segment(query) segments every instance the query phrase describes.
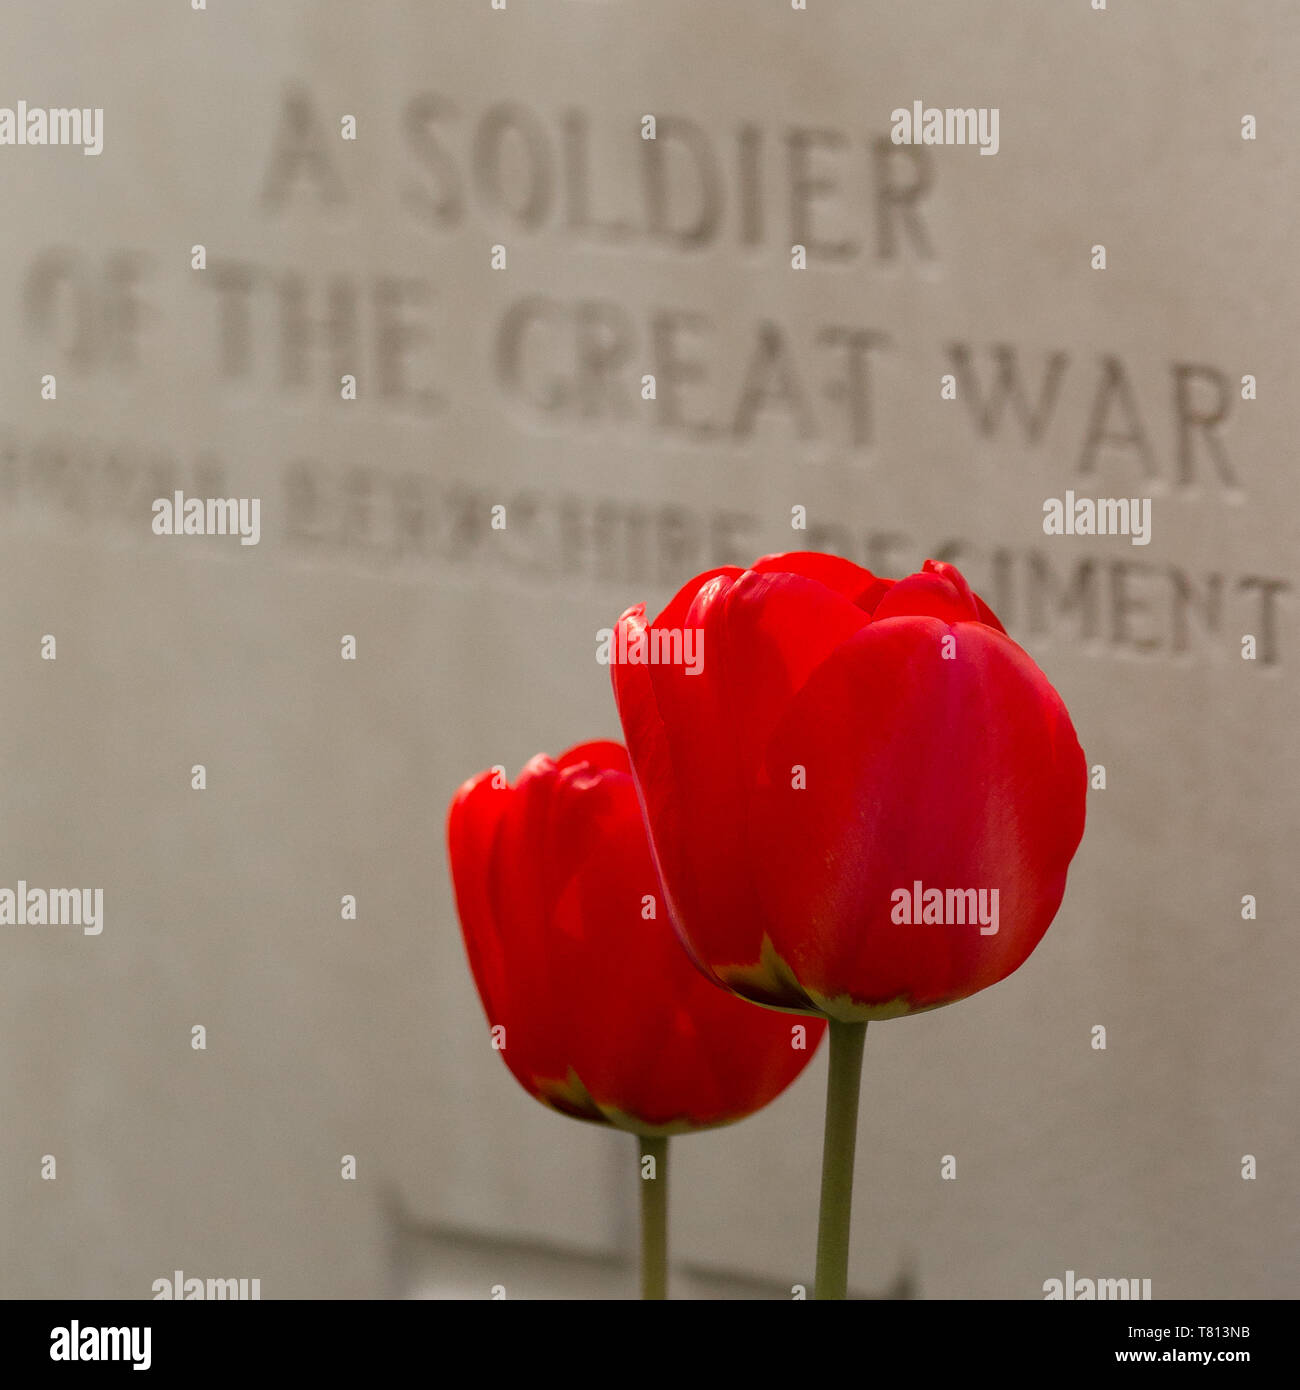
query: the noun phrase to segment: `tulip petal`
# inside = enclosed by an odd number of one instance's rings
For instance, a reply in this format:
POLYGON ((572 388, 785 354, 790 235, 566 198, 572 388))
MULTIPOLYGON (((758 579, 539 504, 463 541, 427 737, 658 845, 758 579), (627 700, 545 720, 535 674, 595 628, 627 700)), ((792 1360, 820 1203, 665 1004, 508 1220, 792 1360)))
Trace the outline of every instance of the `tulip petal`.
POLYGON ((874 608, 873 615, 877 620, 888 617, 930 615, 948 622, 979 620, 1001 632, 1006 631, 986 603, 972 591, 964 577, 956 567, 946 562, 927 560, 920 572, 897 582, 874 608))
POLYGON ((507 788, 493 786, 494 773, 488 770, 461 786, 450 807, 447 826, 448 847, 459 916, 468 960, 491 1026, 495 1021, 494 996, 501 976, 502 946, 499 929, 494 918, 489 890, 489 866, 496 833, 508 801, 507 788))
POLYGON ((506 1025, 503 1059, 529 1093, 565 1115, 647 1133, 676 1133, 732 1122, 773 1100, 807 1063, 821 1036, 821 1020, 804 1020, 804 1046, 791 1046, 790 1023, 711 984, 682 949, 671 927, 623 747, 604 740, 577 746, 554 760, 541 755, 528 763, 514 787, 496 786, 490 772, 461 788, 449 814, 449 846, 467 951, 491 1023, 506 1025))
POLYGON ((969 600, 972 605, 979 620, 999 631, 1005 633, 1005 629, 1000 621, 981 597, 971 589, 964 576, 956 567, 950 563, 927 559, 923 566, 923 571, 938 575, 969 600))
MULTIPOLYGON (((763 905, 744 871, 749 849, 745 810, 756 780, 766 774, 762 756, 779 715, 818 664, 869 621, 869 616, 838 590, 795 573, 747 571, 735 580, 719 575, 698 586, 680 621, 699 628, 704 669, 695 676, 679 665, 648 666, 655 718, 643 678, 624 675, 637 667, 618 667, 613 676, 657 862, 672 892, 672 913, 695 959, 756 959, 765 931, 763 905)), ((624 617, 633 628, 645 620, 624 617)))
MULTIPOLYGON (((1086 785, 1085 761, 1062 701, 1029 657, 1009 639, 979 622, 947 623, 933 616, 885 618, 878 616, 823 663, 791 702, 767 752, 769 783, 755 792, 751 851, 757 889, 769 906, 774 951, 837 1018, 892 1016, 954 1001, 1000 980, 1020 965, 1047 929, 1061 901, 1068 864, 1082 834, 1086 785), (893 921, 894 892, 917 884, 943 890, 998 889, 998 932, 982 934, 979 925, 906 924, 893 921), (787 770, 793 762, 807 766, 807 789, 791 789, 787 770), (944 636, 956 637, 955 660, 941 655, 944 636)), ((921 603, 945 606, 930 586, 912 586, 921 603)))
POLYGON ((782 573, 802 576, 815 581, 847 598, 858 607, 863 607, 862 599, 866 596, 874 596, 892 581, 882 581, 868 570, 843 557, 817 552, 787 552, 763 556, 751 566, 751 571, 758 573, 782 573))

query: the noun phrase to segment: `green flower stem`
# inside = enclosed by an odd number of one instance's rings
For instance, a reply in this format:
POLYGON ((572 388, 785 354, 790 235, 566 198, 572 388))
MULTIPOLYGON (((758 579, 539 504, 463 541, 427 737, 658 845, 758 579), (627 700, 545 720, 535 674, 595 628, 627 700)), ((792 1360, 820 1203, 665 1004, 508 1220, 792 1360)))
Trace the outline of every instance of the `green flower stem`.
POLYGON ((853 1176, 862 1061, 867 1024, 829 1020, 829 1064, 815 1285, 816 1300, 843 1300, 847 1294, 853 1176))
POLYGON ((641 1296, 643 1300, 665 1300, 667 1296, 668 1164, 668 1138, 641 1135, 639 1139, 638 1179, 640 1183, 641 1231, 641 1296), (653 1177, 647 1177, 647 1158, 653 1159, 653 1177))

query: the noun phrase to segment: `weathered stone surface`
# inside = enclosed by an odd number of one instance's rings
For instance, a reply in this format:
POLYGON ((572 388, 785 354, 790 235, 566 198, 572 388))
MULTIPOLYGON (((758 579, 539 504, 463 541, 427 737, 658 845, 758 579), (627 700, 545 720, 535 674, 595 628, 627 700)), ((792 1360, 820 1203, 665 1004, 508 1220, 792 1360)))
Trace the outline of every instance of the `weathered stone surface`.
MULTIPOLYGON (((1288 856, 1297 831, 1294 431, 1294 93, 1300 19, 1282 0, 1243 11, 1172 3, 891 7, 665 3, 213 4, 205 11, 125 0, 107 9, 52 3, 6 11, 7 104, 102 107, 104 152, 1 146, 0 541, 4 548, 0 880, 103 887, 105 929, 0 928, 2 1294, 142 1297, 172 1270, 260 1279, 263 1298, 388 1292, 387 1198, 425 1221, 503 1241, 538 1238, 603 1258, 629 1245, 630 1141, 551 1116, 519 1091, 491 1051, 460 947, 441 842, 445 805, 462 777, 618 729, 594 634, 633 601, 659 605, 695 570, 784 548, 839 549, 887 575, 954 558, 1064 693, 1091 763, 1106 766, 1060 919, 1019 974, 961 1006, 869 1031, 852 1276, 861 1289, 1032 1298, 1063 1273, 1151 1278, 1156 1296, 1279 1297, 1295 1289, 1294 937, 1288 856), (918 102, 999 110, 999 150, 890 143, 891 111, 918 102), (151 534, 153 498, 260 497, 261 540, 151 534), (1150 498, 1152 539, 1044 535, 1043 502, 1077 496, 1150 498)), ((681 1259, 784 1284, 811 1283, 824 1059, 749 1124, 675 1145, 674 1222, 681 1259)))

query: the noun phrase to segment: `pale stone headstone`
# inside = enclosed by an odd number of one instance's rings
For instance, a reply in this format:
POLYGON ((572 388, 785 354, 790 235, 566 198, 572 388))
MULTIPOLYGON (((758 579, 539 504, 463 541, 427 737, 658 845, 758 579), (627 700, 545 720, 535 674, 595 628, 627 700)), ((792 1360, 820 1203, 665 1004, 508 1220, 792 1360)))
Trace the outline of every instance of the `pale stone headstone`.
MULTIPOLYGON (((102 152, 1 145, 0 534, 5 553, 0 882, 103 887, 104 929, 0 926, 2 1294, 142 1297, 171 1272, 261 1279, 262 1297, 367 1295, 391 1288, 390 1209, 506 1253, 520 1240, 574 1250, 589 1270, 633 1247, 632 1141, 550 1115, 519 1090, 493 1052, 460 945, 446 869, 442 818, 463 777, 619 730, 595 635, 632 602, 656 609, 697 570, 782 549, 837 549, 889 576, 952 558, 1059 686, 1104 777, 1057 924, 1018 975, 958 1007, 869 1029, 858 1162, 853 1286, 939 1297, 1039 1297, 1054 1276, 1150 1277, 1156 1296, 1277 1297, 1295 1289, 1294 949, 1287 856, 1297 832, 1295 488, 1290 469, 1298 285, 1293 267, 1297 12, 1282 0, 1241 8, 1147 2, 906 6, 609 0, 435 6, 122 0, 111 8, 50 3, 6 14, 7 105, 102 109, 102 152), (1044 503, 1067 495, 1149 501, 1150 539, 1044 534, 1044 503), (155 498, 259 499, 259 538, 153 534, 155 498), (981 146, 892 142, 893 112, 983 110, 981 146)), ((674 1145, 673 1225, 682 1262, 783 1287, 811 1283, 825 1061, 820 1057, 787 1095, 750 1123, 674 1145)))

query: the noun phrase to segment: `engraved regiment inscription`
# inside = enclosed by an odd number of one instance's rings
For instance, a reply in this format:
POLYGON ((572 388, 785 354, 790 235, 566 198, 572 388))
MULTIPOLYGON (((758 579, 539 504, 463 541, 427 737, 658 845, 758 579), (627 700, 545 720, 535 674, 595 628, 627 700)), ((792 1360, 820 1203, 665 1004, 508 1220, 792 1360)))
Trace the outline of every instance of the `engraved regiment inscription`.
MULTIPOLYGON (((466 372, 492 384, 498 414, 522 434, 601 431, 632 459, 649 450, 690 446, 736 451, 764 442, 814 461, 843 461, 866 478, 881 461, 881 416, 890 409, 890 373, 899 359, 950 378, 967 446, 1048 460, 1082 483, 1109 466, 1136 492, 1196 495, 1199 506, 1239 505, 1249 489, 1231 450, 1238 392, 1230 365, 1205 361, 1132 362, 1117 354, 963 339, 920 343, 904 325, 871 315, 869 294, 856 293, 837 317, 792 316, 751 310, 726 316, 681 302, 630 303, 602 294, 568 296, 527 284, 481 325, 450 322, 438 273, 392 274, 353 265, 327 273, 217 252, 173 295, 156 249, 114 248, 97 257, 57 245, 38 253, 22 277, 23 324, 32 337, 84 371, 121 377, 147 372, 169 300, 178 304, 219 388, 252 390, 261 409, 338 401, 341 379, 361 381, 356 408, 432 425, 456 410, 466 372), (642 399, 646 379, 654 379, 654 410, 642 399)), ((653 140, 638 120, 616 121, 572 106, 552 114, 509 99, 472 109, 437 92, 414 94, 392 113, 402 160, 390 204, 424 246, 546 237, 604 261, 696 256, 718 246, 773 266, 797 246, 813 265, 862 285, 875 269, 927 275, 942 264, 943 233, 933 211, 938 162, 927 147, 891 143, 888 133, 749 121, 719 132, 686 113, 657 113, 653 140)), ((750 510, 577 494, 556 477, 487 492, 464 463, 436 458, 416 466, 297 454, 267 460, 268 528, 299 558, 403 573, 486 560, 521 578, 662 581, 695 568, 753 558, 762 521, 750 510), (510 506, 511 536, 492 537, 487 519, 494 503, 510 506)), ((926 553, 961 562, 1011 623, 1097 651, 1121 650, 1154 656, 1229 651, 1236 632, 1257 633, 1261 668, 1286 659, 1280 608, 1293 587, 1288 576, 1181 560, 1054 553, 1043 544, 974 544, 954 534, 901 530, 864 512, 812 520, 799 544, 843 553, 887 574, 926 553)), ((13 516, 50 508, 137 535, 151 499, 177 491, 220 496, 227 488, 219 450, 6 427, 0 437, 0 492, 13 516)), ((329 217, 356 201, 322 108, 305 87, 284 90, 254 210, 272 224, 300 204, 329 217)))

